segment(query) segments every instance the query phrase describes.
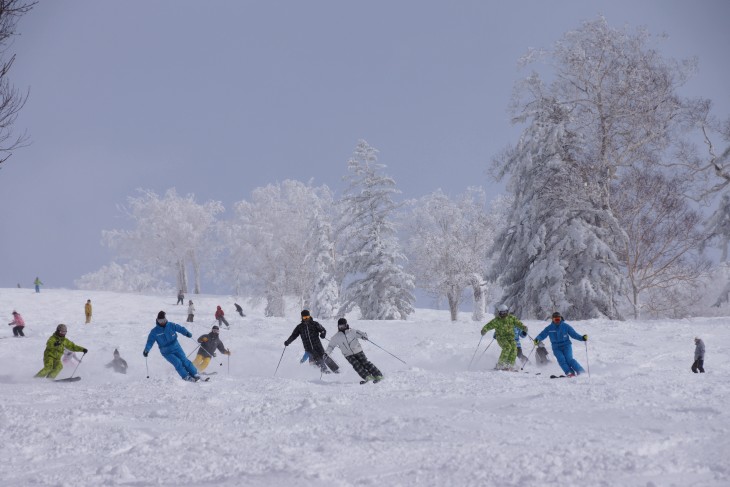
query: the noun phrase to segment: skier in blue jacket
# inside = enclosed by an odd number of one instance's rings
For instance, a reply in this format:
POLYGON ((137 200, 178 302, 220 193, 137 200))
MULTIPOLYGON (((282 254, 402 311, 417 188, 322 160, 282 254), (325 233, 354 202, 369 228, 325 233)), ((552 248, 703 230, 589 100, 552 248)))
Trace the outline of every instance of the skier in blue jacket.
POLYGON ((579 335, 569 324, 564 321, 562 315, 558 312, 552 313, 552 323, 545 328, 542 332, 535 337, 534 341, 535 345, 549 336, 554 356, 567 377, 572 377, 585 372, 579 363, 573 358, 572 349, 570 338, 581 341, 587 341, 588 335, 579 335))
POLYGON ((201 379, 196 368, 187 358, 177 339, 177 333, 180 333, 188 337, 192 337, 192 333, 182 326, 172 322, 168 322, 164 311, 160 311, 157 317, 156 326, 150 331, 147 342, 142 356, 147 357, 150 350, 156 341, 163 357, 173 365, 181 377, 185 380, 196 382, 201 379))

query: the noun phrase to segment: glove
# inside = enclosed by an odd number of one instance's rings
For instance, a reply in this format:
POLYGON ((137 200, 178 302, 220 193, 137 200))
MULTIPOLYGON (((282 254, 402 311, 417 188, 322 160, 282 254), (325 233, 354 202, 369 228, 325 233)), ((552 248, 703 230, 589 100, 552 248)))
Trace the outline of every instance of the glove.
POLYGON ((324 339, 326 337, 326 333, 324 332, 319 335, 321 339, 324 339))
POLYGON ((208 337, 203 337, 199 340, 202 342, 206 342, 208 341, 208 337))
POLYGON ((486 333, 487 332, 483 330, 480 332, 483 337, 486 333))
POLYGON ((83 354, 84 354, 88 353, 88 349, 84 348, 82 350, 83 354))
POLYGON ((368 341, 368 337, 367 335, 363 335, 362 338, 363 340, 368 341))
POLYGON ((229 355, 229 357, 231 353, 230 350, 226 350, 224 353, 225 355, 229 355))
POLYGON ((192 338, 192 333, 188 333, 186 336, 190 338, 192 338))
POLYGON ((535 339, 536 340, 533 340, 534 345, 537 346, 539 344, 539 340, 535 339))
POLYGON ((289 344, 289 342, 287 339, 284 343, 284 344, 286 348, 289 344))
POLYGON ((146 357, 148 356, 148 351, 144 350, 146 351, 143 351, 143 356, 146 357))
POLYGON ((527 332, 525 331, 521 331, 520 334, 520 336, 524 338, 525 337, 527 336, 527 332))
POLYGON ((587 341, 588 340, 588 336, 587 335, 583 335, 583 337, 582 335, 583 341, 587 341))

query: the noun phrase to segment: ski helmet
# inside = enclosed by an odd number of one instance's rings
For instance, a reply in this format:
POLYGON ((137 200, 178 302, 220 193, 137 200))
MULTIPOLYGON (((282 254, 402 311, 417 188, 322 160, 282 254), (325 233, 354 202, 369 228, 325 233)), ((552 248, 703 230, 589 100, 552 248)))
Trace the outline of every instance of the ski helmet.
POLYGON ((498 306, 497 310, 500 317, 503 317, 508 315, 509 309, 505 304, 502 304, 498 306))
POLYGON ((67 332, 67 326, 64 324, 60 324, 57 326, 56 333, 62 336, 66 334, 67 332))
POLYGON ((338 321, 338 330, 340 331, 344 331, 350 328, 349 327, 349 326, 346 319, 344 318, 340 318, 338 321))

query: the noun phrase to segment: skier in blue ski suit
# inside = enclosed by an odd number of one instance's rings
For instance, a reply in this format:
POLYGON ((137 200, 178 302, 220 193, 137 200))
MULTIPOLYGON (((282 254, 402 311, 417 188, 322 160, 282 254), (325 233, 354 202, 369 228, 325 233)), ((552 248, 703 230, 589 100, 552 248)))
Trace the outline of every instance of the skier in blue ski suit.
POLYGON ((196 381, 200 379, 196 368, 187 358, 177 339, 177 333, 180 333, 188 337, 192 337, 192 333, 182 326, 178 324, 166 321, 165 311, 160 311, 157 318, 155 327, 150 331, 146 345, 142 356, 147 357, 149 352, 156 341, 163 357, 173 365, 180 376, 184 379, 190 381, 196 381))
POLYGON ((558 311, 552 314, 552 323, 545 328, 542 332, 535 337, 534 341, 535 345, 549 336, 555 357, 566 376, 570 377, 581 374, 585 371, 573 356, 570 338, 581 341, 587 341, 588 335, 579 335, 569 324, 564 321, 562 316, 558 311))

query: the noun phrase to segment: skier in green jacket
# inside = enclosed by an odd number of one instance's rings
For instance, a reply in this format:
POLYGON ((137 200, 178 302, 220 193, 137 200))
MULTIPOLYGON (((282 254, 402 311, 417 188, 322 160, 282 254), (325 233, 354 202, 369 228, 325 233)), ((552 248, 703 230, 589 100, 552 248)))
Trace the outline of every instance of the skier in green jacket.
POLYGON ((53 335, 48 339, 44 353, 44 367, 34 376, 38 378, 48 378, 53 379, 59 374, 63 367, 62 361, 62 357, 65 349, 82 352, 85 354, 89 351, 85 348, 75 344, 65 337, 67 332, 67 328, 65 324, 59 324, 53 335))
POLYGON ((517 349, 515 341, 515 328, 527 332, 528 328, 519 321, 514 315, 510 315, 508 307, 502 303, 497 309, 499 314, 484 326, 481 331, 481 335, 485 335, 489 330, 495 329, 495 337, 502 350, 497 364, 495 368, 498 370, 516 370, 514 365, 517 355, 517 349))

